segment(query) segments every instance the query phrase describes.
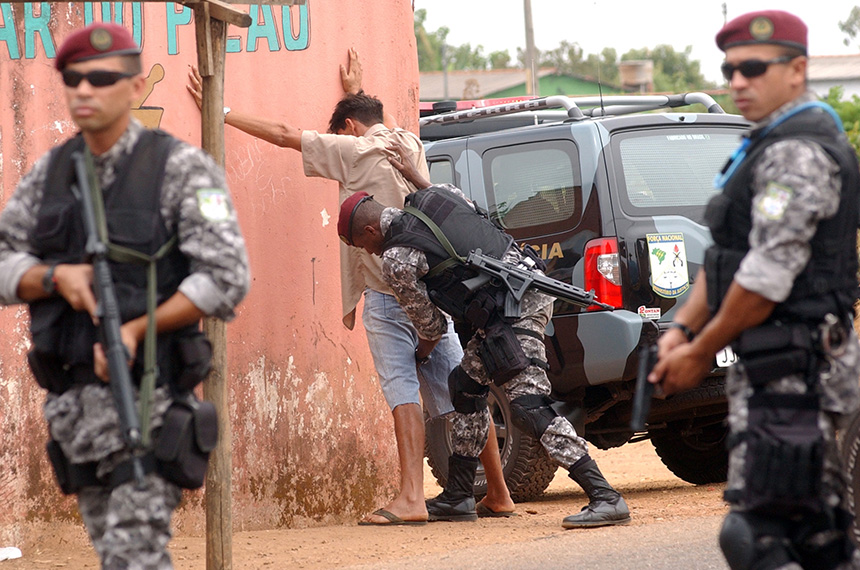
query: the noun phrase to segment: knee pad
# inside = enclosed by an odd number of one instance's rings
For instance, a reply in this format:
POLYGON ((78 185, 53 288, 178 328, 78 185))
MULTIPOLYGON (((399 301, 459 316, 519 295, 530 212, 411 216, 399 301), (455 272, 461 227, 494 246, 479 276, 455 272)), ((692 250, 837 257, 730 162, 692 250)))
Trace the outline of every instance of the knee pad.
POLYGON ((448 380, 449 392, 454 410, 460 413, 467 414, 475 413, 483 410, 487 408, 487 397, 489 390, 488 386, 480 384, 470 377, 461 366, 456 366, 449 375, 448 380))
POLYGON ((535 437, 539 440, 550 425, 558 415, 551 406, 552 400, 542 395, 524 395, 510 401, 513 424, 524 432, 535 437))

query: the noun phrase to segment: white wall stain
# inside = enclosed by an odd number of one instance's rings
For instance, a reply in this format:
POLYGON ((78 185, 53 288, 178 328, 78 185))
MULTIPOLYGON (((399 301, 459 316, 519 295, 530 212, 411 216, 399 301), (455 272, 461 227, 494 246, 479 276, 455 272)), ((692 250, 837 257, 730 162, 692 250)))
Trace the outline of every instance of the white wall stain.
POLYGON ((328 211, 324 208, 320 213, 322 218, 322 226, 324 227, 328 225, 329 225, 331 217, 327 212, 328 211))

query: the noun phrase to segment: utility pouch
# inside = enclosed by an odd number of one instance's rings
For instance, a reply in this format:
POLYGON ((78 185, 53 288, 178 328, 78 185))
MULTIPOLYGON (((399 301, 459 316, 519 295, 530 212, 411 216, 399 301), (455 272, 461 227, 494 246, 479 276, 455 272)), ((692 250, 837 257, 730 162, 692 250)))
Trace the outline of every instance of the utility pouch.
POLYGON ((199 400, 191 393, 176 398, 165 414, 162 427, 155 444, 154 454, 157 461, 157 470, 166 479, 185 489, 197 489, 203 485, 208 464, 209 456, 217 441, 217 419, 214 404, 199 400))
POLYGON ((69 495, 76 493, 86 486, 99 486, 104 484, 96 476, 97 465, 95 461, 81 464, 73 464, 69 462, 57 441, 50 439, 46 446, 47 455, 54 471, 57 482, 63 494, 69 495))
POLYGON ((804 394, 777 394, 760 392, 753 395, 749 401, 749 419, 748 430, 742 437, 747 443, 744 467, 745 487, 740 497, 741 503, 752 511, 769 514, 786 515, 805 512, 818 512, 824 507, 820 499, 825 447, 824 437, 818 425, 819 404, 817 396, 804 394))
POLYGON ((211 370, 212 354, 211 344, 204 334, 198 332, 189 336, 181 337, 176 340, 175 353, 177 359, 176 368, 179 372, 176 382, 176 388, 179 393, 189 392, 205 379, 211 370))
POLYGON ((773 380, 794 374, 805 373, 810 363, 810 353, 812 349, 812 342, 808 328, 803 325, 767 325, 748 330, 741 334, 734 346, 746 370, 751 383, 755 385, 762 385, 773 380))
POLYGON ((35 349, 28 352, 27 357, 28 363, 33 374, 39 386, 53 393, 61 394, 67 390, 72 383, 64 369, 61 361, 57 356, 42 352, 37 352, 35 349))
POLYGON ((467 306, 465 312, 466 321, 475 329, 484 329, 489 321, 496 312, 496 309, 503 306, 504 301, 499 299, 499 289, 494 287, 484 287, 476 293, 467 306))
POLYGON ((497 320, 484 329, 486 336, 479 346, 477 352, 483 363, 487 374, 497 386, 501 386, 516 376, 533 363, 524 353, 522 346, 511 325, 501 319, 497 320))

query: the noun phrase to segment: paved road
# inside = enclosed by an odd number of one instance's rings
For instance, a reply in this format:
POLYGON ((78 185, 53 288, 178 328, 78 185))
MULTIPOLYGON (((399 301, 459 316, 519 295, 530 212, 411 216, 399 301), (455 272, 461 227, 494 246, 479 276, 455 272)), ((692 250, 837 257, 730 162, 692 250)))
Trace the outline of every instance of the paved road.
MULTIPOLYGON (((631 526, 562 532, 530 541, 460 548, 443 555, 425 555, 401 558, 392 562, 342 567, 346 570, 392 570, 406 568, 421 568, 425 570, 449 570, 453 568, 465 570, 565 570, 578 567, 599 570, 724 570, 728 568, 719 549, 716 539, 722 519, 722 515, 654 523, 644 526, 631 526)), ((450 525, 453 533, 458 529, 456 523, 437 523, 450 525)))

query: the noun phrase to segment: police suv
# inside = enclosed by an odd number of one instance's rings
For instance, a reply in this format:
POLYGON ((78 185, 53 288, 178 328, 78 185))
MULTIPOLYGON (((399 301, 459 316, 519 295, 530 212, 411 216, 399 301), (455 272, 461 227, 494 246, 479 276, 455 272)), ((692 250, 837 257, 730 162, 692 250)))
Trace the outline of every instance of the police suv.
MULTIPOLYGON (((649 438, 665 465, 681 479, 698 485, 727 480, 725 370, 735 359, 729 347, 717 355, 712 371, 698 389, 664 399, 654 399, 645 429, 637 434, 630 428, 639 346, 653 344, 689 293, 712 237, 703 221, 705 205, 716 191, 712 182, 749 124, 741 117, 728 114, 706 93, 664 96, 549 97, 474 108, 445 101, 420 120, 432 182, 456 184, 521 244, 531 245, 547 262, 547 275, 596 293, 597 299, 616 309, 582 308, 557 300, 545 340, 556 407, 595 448, 606 449, 649 438), (454 110, 439 113, 446 104, 454 110)), ((516 501, 529 500, 543 493, 557 469, 538 441, 514 427, 503 390, 491 384, 490 407, 498 435, 506 481, 516 501)), ((448 421, 441 418, 428 420, 426 451, 431 469, 442 486, 446 480, 450 441, 448 421)), ((479 496, 487 489, 481 470, 475 485, 479 496)))

